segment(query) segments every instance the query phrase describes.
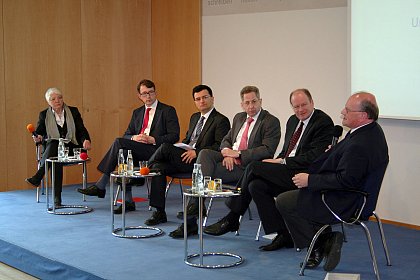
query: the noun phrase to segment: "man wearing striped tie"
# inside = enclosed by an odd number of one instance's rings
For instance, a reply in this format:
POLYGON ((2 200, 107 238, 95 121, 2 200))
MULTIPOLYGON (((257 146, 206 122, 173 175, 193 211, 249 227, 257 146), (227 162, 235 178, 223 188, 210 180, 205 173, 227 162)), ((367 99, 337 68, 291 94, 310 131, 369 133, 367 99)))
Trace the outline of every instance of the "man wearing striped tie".
POLYGON ((334 126, 330 117, 322 111, 314 108, 314 102, 310 93, 307 89, 297 89, 290 94, 289 101, 294 112, 287 122, 284 144, 281 152, 276 159, 269 158, 249 164, 238 184, 241 189, 241 195, 235 198, 228 199, 226 203, 231 211, 218 222, 205 228, 204 233, 215 235, 221 235, 231 231, 236 231, 239 227, 239 217, 244 214, 253 199, 256 204, 261 221, 266 234, 277 233, 276 237, 270 244, 259 247, 261 250, 268 251, 276 250, 285 247, 293 247, 293 242, 284 224, 278 221, 282 221, 281 216, 275 205, 274 197, 283 192, 297 188, 291 179, 294 175, 307 169, 310 164, 322 153, 326 150, 332 139, 334 126))
POLYGON ((176 173, 192 173, 194 164, 199 153, 203 149, 219 150, 218 149, 223 138, 230 128, 230 124, 229 119, 214 108, 214 99, 212 89, 206 85, 198 85, 192 89, 192 96, 198 111, 191 116, 188 130, 185 137, 182 141, 183 145, 173 145, 169 143, 162 144, 151 157, 148 161, 152 169, 159 170, 161 175, 152 177, 150 196, 150 205, 156 209, 150 218, 145 221, 145 224, 151 226, 166 222, 167 218, 165 208, 166 175, 176 173))

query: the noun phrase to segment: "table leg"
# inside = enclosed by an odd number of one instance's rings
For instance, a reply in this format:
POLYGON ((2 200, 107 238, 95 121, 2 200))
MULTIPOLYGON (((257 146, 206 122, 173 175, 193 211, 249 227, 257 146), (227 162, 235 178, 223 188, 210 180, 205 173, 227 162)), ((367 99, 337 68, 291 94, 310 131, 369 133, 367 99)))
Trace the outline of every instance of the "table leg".
POLYGON ((126 227, 125 222, 125 217, 126 203, 125 198, 126 200, 126 178, 124 175, 122 178, 122 198, 122 233, 124 237, 125 235, 125 231, 126 227))
POLYGON ((200 194, 199 199, 199 222, 198 220, 199 228, 199 233, 200 251, 200 265, 203 265, 203 216, 202 212, 203 206, 203 198, 200 194))
MULTIPOLYGON (((85 189, 86 189, 87 185, 87 170, 86 161, 84 161, 82 165, 83 167, 83 174, 82 181, 83 183, 82 188, 85 189)), ((82 201, 86 202, 86 196, 84 193, 82 196, 82 201)))
POLYGON ((49 203, 48 186, 49 182, 48 178, 49 176, 48 165, 48 161, 45 161, 45 176, 44 174, 45 185, 46 199, 47 213, 49 210, 49 203))
POLYGON ((51 181, 52 197, 52 212, 55 213, 55 164, 53 161, 51 164, 51 181))
POLYGON ((188 259, 188 249, 187 232, 187 197, 184 193, 183 195, 183 211, 184 233, 184 261, 186 262, 188 259))

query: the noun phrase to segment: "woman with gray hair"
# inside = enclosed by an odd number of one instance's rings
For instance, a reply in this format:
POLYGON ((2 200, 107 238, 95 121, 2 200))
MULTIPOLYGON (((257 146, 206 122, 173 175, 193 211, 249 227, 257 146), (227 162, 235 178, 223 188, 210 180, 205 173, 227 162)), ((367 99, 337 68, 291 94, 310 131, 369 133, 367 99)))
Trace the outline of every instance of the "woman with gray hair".
MULTIPOLYGON (((45 171, 45 160, 51 157, 57 156, 59 138, 65 139, 65 144, 69 149, 72 154, 73 148, 79 147, 88 150, 91 148, 90 136, 83 123, 82 117, 77 107, 68 106, 64 103, 62 92, 57 88, 48 88, 45 94, 45 98, 50 107, 40 112, 37 127, 33 138, 36 143, 42 143, 44 148, 42 158, 40 162, 40 167, 36 173, 31 177, 26 179, 25 181, 35 187, 39 186, 44 175, 45 171)), ((55 193, 54 202, 56 206, 61 206, 62 176, 62 165, 57 164, 55 170, 55 193)))

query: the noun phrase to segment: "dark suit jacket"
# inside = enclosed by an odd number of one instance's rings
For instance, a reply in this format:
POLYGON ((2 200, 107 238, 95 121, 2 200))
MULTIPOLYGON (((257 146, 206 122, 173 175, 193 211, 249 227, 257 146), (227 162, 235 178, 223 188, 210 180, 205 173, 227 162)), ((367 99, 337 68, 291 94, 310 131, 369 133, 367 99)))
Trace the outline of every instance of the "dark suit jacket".
MULTIPOLYGON (((74 120, 76 131, 76 138, 78 142, 78 146, 82 146, 84 141, 86 140, 90 141, 90 137, 88 132, 84 125, 83 120, 79 111, 77 107, 68 106, 72 114, 74 120)), ((47 136, 47 134, 45 122, 47 111, 47 110, 51 110, 49 106, 48 108, 40 112, 36 132, 38 135, 42 135, 45 140, 47 136)))
MULTIPOLYGON (((201 150, 204 149, 218 150, 220 146, 222 139, 226 135, 230 128, 230 123, 228 118, 214 109, 213 109, 205 123, 195 146, 197 156, 201 150)), ((187 145, 191 140, 192 135, 197 124, 201 116, 201 112, 196 112, 191 116, 189 124, 189 128, 186 134, 186 137, 181 141, 187 145)))
MULTIPOLYGON (((320 191, 328 189, 346 189, 350 188, 363 190, 368 175, 387 164, 389 160, 387 143, 383 132, 380 126, 377 122, 373 122, 356 130, 327 152, 320 156, 313 164, 310 169, 312 173, 309 175, 308 188, 300 189, 299 193, 298 206, 301 215, 313 221, 324 223, 329 223, 335 220, 325 207, 321 200, 320 191)), ((328 202, 337 213, 346 219, 350 218, 358 206, 359 196, 341 192, 328 194, 328 202)))
MULTIPOLYGON (((300 141, 297 147, 295 157, 286 157, 286 164, 288 168, 302 172, 307 170, 308 166, 320 155, 325 152, 326 149, 331 142, 333 134, 334 125, 331 118, 321 110, 315 109, 315 110, 304 131, 300 141)), ((300 121, 294 114, 287 120, 285 138, 283 147, 278 157, 283 158, 288 149, 289 143, 300 121)))
MULTIPOLYGON (((180 128, 175 108, 160 102, 158 102, 152 124, 151 126, 149 135, 154 137, 156 142, 156 146, 159 147, 163 143, 176 143, 179 139, 179 134, 180 128)), ((133 135, 138 135, 141 129, 145 112, 145 106, 143 105, 133 111, 132 117, 127 129, 123 137, 130 140, 133 135)))
MULTIPOLYGON (((265 110, 262 110, 257 120, 248 140, 248 149, 241 151, 241 162, 244 167, 252 161, 258 161, 264 159, 273 157, 278 144, 280 140, 280 123, 278 119, 265 110)), ((232 148, 238 134, 242 126, 246 122, 247 115, 244 111, 235 115, 233 122, 232 127, 226 135, 223 140, 220 147, 221 149, 226 148, 232 148)))

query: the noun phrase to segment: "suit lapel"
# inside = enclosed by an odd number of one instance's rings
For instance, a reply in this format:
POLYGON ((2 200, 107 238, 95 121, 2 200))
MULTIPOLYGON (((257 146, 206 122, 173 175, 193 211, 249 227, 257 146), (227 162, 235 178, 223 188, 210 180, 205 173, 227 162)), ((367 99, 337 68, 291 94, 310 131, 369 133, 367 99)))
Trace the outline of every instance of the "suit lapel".
POLYGON ((187 145, 190 142, 195 128, 196 127, 201 115, 199 112, 198 113, 194 113, 192 117, 189 125, 189 129, 187 133, 186 139, 187 141, 187 145))
MULTIPOLYGON (((149 134, 152 133, 152 132, 156 126, 156 125, 159 121, 161 117, 162 113, 161 106, 159 101, 156 107, 156 110, 154 115, 153 120, 151 125, 149 134)), ((143 109, 143 117, 144 115, 144 107, 143 109)))
POLYGON ((234 131, 232 140, 233 144, 235 142, 241 128, 245 122, 247 115, 246 113, 242 113, 240 117, 238 119, 238 125, 235 126, 235 131, 234 129, 233 133, 234 131))
POLYGON ((202 129, 201 133, 198 138, 197 143, 201 142, 207 131, 212 124, 212 123, 214 120, 214 115, 216 114, 216 110, 214 108, 213 110, 206 121, 204 127, 202 129))

